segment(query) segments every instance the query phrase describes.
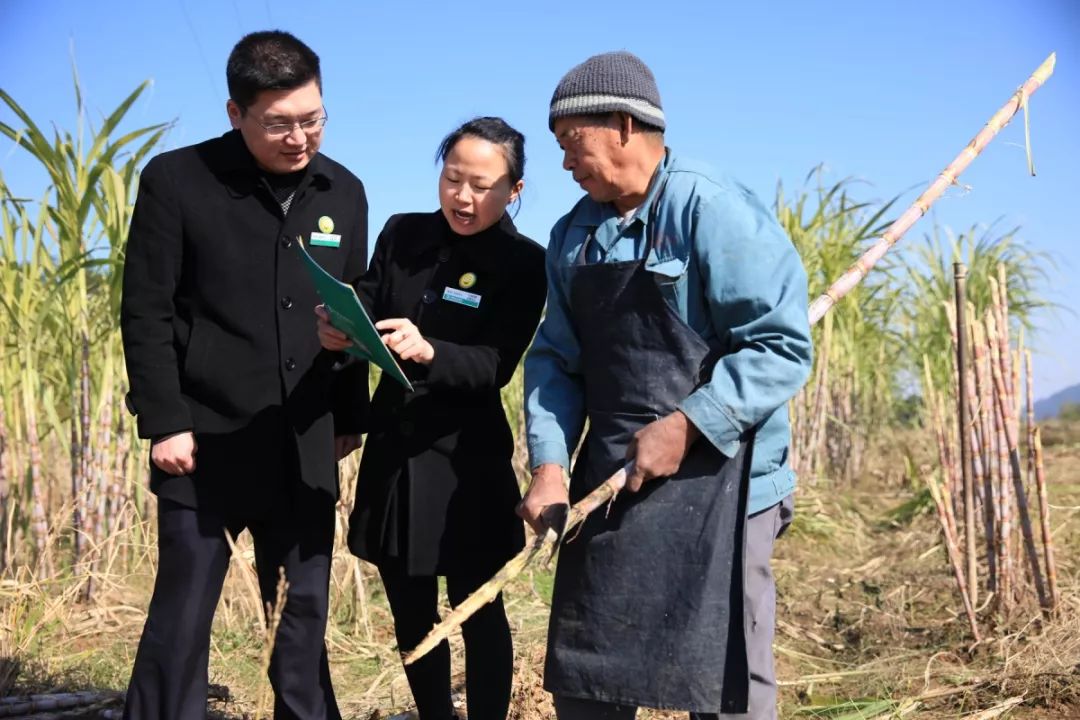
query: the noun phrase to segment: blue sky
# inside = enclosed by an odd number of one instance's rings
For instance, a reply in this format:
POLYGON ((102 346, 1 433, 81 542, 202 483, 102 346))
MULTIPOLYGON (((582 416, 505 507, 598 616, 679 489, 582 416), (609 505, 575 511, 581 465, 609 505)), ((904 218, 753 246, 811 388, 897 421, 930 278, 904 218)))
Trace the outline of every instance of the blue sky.
MULTIPOLYGON (((674 149, 729 171, 771 203, 778 179, 797 189, 810 169, 823 163, 829 180, 860 178, 865 199, 886 199, 902 192, 908 202, 956 155, 991 115, 1052 50, 1059 54, 1056 73, 1031 102, 1032 141, 1038 177, 1026 176, 1022 121, 1008 127, 962 177, 970 192, 950 191, 936 206, 937 221, 958 231, 1002 220, 1001 228, 1022 225, 1021 238, 1033 249, 1049 253, 1053 270, 1045 292, 1068 310, 1044 319, 1036 344, 1038 397, 1080 381, 1080 282, 1080 244, 1073 217, 1080 172, 1080 0, 997 0, 940 2, 760 1, 575 3, 295 2, 232 0, 126 1, 0 0, 0 85, 40 123, 75 128, 70 59, 75 59, 92 120, 112 110, 142 80, 153 79, 153 87, 130 113, 132 127, 175 119, 164 147, 188 145, 227 130, 224 66, 228 51, 244 32, 272 28, 288 29, 313 47, 322 57, 326 106, 330 117, 323 150, 364 179, 370 198, 372 237, 391 213, 436 208, 436 169, 431 159, 440 138, 458 123, 477 114, 500 114, 528 136, 525 200, 517 222, 523 231, 545 244, 549 227, 581 193, 560 165, 560 155, 546 125, 546 108, 555 84, 566 70, 595 52, 624 48, 639 54, 656 73, 668 119, 668 142, 674 149)), ((39 198, 45 181, 22 151, 0 143, 0 171, 15 192, 39 198)), ((908 241, 930 231, 926 220, 910 231, 908 241)))

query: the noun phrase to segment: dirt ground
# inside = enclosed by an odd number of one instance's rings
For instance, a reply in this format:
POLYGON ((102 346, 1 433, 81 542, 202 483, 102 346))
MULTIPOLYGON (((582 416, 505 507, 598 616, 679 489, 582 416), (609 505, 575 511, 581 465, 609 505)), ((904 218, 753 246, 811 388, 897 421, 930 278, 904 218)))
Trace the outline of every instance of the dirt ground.
MULTIPOLYGON (((1047 464, 1062 603, 1058 617, 1047 622, 1030 601, 1002 618, 979 592, 982 643, 975 644, 960 605, 931 501, 915 484, 904 460, 924 454, 901 439, 883 452, 873 468, 853 487, 804 484, 798 495, 795 524, 777 546, 774 565, 778 586, 778 626, 775 646, 782 718, 1038 718, 1080 718, 1080 599, 1076 563, 1080 548, 1080 428, 1049 428, 1047 464)), ((154 565, 144 561, 136 574, 105 573, 94 605, 79 605, 61 583, 0 582, 0 674, 0 695, 19 696, 35 692, 88 691, 100 693, 95 707, 63 714, 21 715, 17 717, 118 717, 118 693, 125 685, 144 614, 154 565)), ((366 574, 364 614, 357 611, 357 598, 337 601, 327 639, 336 689, 344 717, 384 720, 409 711, 410 699, 377 576, 366 574)), ((261 671, 262 636, 237 577, 231 579, 217 614, 211 657, 211 682, 220 686, 211 705, 215 717, 256 717, 267 690, 261 671)), ((549 697, 541 688, 544 639, 552 573, 541 568, 526 572, 505 594, 515 638, 517 663, 511 720, 553 718, 549 697)), ((459 687, 462 664, 460 638, 452 639, 459 687)), ((686 715, 641 711, 639 718, 674 718, 686 715)), ((134 542, 130 552, 147 552, 151 544, 134 542)))

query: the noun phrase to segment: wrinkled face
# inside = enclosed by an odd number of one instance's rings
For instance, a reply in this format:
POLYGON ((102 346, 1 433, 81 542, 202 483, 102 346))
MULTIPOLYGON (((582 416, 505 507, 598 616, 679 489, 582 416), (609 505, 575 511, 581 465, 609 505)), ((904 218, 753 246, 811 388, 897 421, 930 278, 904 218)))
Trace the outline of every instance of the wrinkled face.
POLYGON ((439 196, 441 209, 453 232, 462 235, 472 235, 491 227, 499 221, 509 204, 517 198, 523 186, 522 180, 512 184, 509 177, 507 159, 499 146, 481 138, 467 135, 459 139, 447 155, 439 179, 439 196))
POLYGON ((553 131, 557 142, 564 153, 563 168, 571 173, 574 179, 591 198, 598 202, 610 202, 625 193, 619 186, 619 160, 623 152, 620 129, 617 123, 618 115, 611 115, 605 121, 587 116, 572 116, 559 118, 555 121, 553 131))
POLYGON ((249 150, 260 168, 273 174, 284 174, 303 170, 320 147, 324 130, 320 125, 307 131, 299 127, 299 123, 323 117, 324 113, 321 93, 315 80, 293 90, 264 90, 258 94, 254 103, 244 111, 231 99, 227 103, 227 111, 233 128, 239 129, 249 150), (291 130, 282 134, 273 130, 269 132, 263 126, 293 124, 291 130))

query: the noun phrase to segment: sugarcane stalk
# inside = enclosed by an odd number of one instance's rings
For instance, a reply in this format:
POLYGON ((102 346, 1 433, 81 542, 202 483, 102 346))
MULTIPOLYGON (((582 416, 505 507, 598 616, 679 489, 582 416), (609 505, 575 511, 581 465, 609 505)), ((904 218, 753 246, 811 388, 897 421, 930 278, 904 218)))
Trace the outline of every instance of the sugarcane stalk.
POLYGON ((975 377, 979 360, 975 329, 978 317, 973 305, 970 301, 966 303, 966 314, 973 319, 967 323, 966 337, 969 349, 969 362, 965 372, 965 391, 968 396, 969 421, 974 490, 977 504, 987 502, 983 496, 983 484, 985 468, 985 445, 986 439, 979 411, 980 401, 975 377))
POLYGON ((96 539, 99 546, 114 528, 114 520, 109 516, 110 454, 113 449, 113 368, 111 352, 105 366, 98 419, 99 442, 95 452, 96 475, 96 505, 98 534, 96 539))
POLYGON ((981 638, 974 609, 964 576, 963 563, 959 549, 955 540, 955 535, 950 531, 948 517, 948 504, 942 496, 937 480, 931 475, 927 475, 927 483, 938 512, 939 520, 942 526, 947 552, 950 561, 973 636, 976 642, 981 642, 981 638))
MULTIPOLYGON (((503 566, 493 577, 460 603, 412 650, 404 656, 403 661, 406 666, 411 664, 435 648, 479 609, 496 598, 505 586, 522 572, 537 556, 553 549, 560 536, 554 529, 549 528, 542 534, 538 534, 534 541, 503 566)), ((626 482, 628 468, 624 467, 618 471, 570 508, 563 534, 567 537, 591 513, 605 504, 613 501, 626 482)))
MULTIPOLYGON (((939 461, 946 483, 950 482, 950 462, 946 434, 939 400, 934 387, 928 357, 924 355, 924 392, 931 423, 934 429, 939 453, 939 461)), ((946 497, 944 512, 949 532, 956 534, 955 517, 952 511, 950 498, 946 497)))
POLYGON ((0 698, 0 718, 15 718, 36 712, 80 708, 105 702, 111 702, 120 698, 121 694, 114 691, 80 691, 19 696, 0 698))
POLYGON ((1047 594, 1040 567, 1033 534, 1027 498, 1023 485, 1023 481, 1019 457, 1018 442, 1015 425, 1009 416, 1013 406, 1009 403, 1004 381, 1005 367, 1003 361, 1002 366, 992 365, 993 380, 998 391, 997 396, 999 411, 1004 417, 1005 433, 1009 456, 1009 462, 1020 522, 1020 526, 1033 582, 1042 608, 1049 610, 1052 604, 1047 594))
MULTIPOLYGON (((999 591, 1003 609, 1007 611, 1012 604, 1015 580, 1012 558, 1012 523, 1013 517, 1009 476, 1009 466, 1008 443, 1006 433, 1007 413, 1004 409, 996 382, 990 389, 993 405, 989 410, 993 416, 996 454, 996 463, 998 495, 999 545, 999 560, 1001 571, 1001 580, 999 591)), ((993 310, 987 312, 986 327, 990 376, 992 380, 1000 371, 999 347, 996 341, 996 323, 993 310)))
MULTIPOLYGON (((950 477, 954 484, 949 487, 949 496, 952 501, 953 510, 956 516, 963 516, 963 471, 961 467, 963 455, 962 438, 961 440, 960 458, 956 458, 956 452, 950 452, 950 459, 955 466, 950 473, 950 477)), ((958 319, 956 310, 954 306, 955 298, 953 302, 943 300, 943 305, 947 318, 947 323, 954 354, 959 353, 958 324, 958 319)), ((957 432, 962 434, 964 426, 962 418, 958 424, 957 432)), ((962 384, 957 384, 957 393, 963 392, 962 384)), ((944 413, 946 404, 943 398, 942 412, 944 413)), ((959 405, 961 399, 958 393, 956 400, 959 405)), ((957 363, 956 368, 958 373, 961 364, 957 363)), ((955 282, 955 266, 954 268, 954 284, 955 282)))
POLYGON ((39 571, 48 571, 48 550, 47 546, 48 528, 45 508, 46 503, 42 496, 42 456, 37 422, 36 395, 35 389, 37 385, 33 370, 31 351, 29 347, 23 347, 25 359, 23 366, 22 395, 27 442, 29 449, 29 460, 31 503, 31 531, 36 553, 36 565, 39 571))
MULTIPOLYGON (((83 485, 83 474, 82 447, 79 441, 79 424, 73 411, 70 421, 70 448, 69 453, 71 469, 72 533, 72 567, 77 574, 81 565, 83 542, 82 505, 80 501, 83 485)), ((73 383, 71 387, 72 397, 78 398, 77 384, 73 383)))
POLYGON ((1015 421, 1015 406, 1016 387, 1013 381, 1012 356, 1011 351, 1007 294, 1006 288, 1003 283, 1004 277, 1003 266, 999 266, 999 279, 988 277, 994 311, 997 335, 998 356, 1003 382, 1003 389, 997 392, 1004 392, 1005 399, 1009 407, 1009 411, 1006 415, 1011 426, 1015 421))
POLYGON ((1020 383, 1023 369, 1023 359, 1026 351, 1025 340, 1025 326, 1019 325, 1016 348, 1011 351, 1012 363, 1012 385, 1014 389, 1014 399, 1013 411, 1014 423, 1018 439, 1025 436, 1021 433, 1022 419, 1024 412, 1023 405, 1026 387, 1022 388, 1020 383))
POLYGON ((117 414, 116 433, 116 449, 113 459, 113 468, 111 473, 108 491, 110 529, 122 530, 126 527, 123 492, 122 485, 127 458, 130 448, 130 441, 126 433, 124 417, 122 411, 117 414))
MULTIPOLYGON (((1021 108, 1027 108, 1027 99, 1042 86, 1053 72, 1056 56, 1052 53, 996 113, 961 152, 917 199, 853 265, 818 298, 808 307, 809 323, 813 325, 826 315, 829 309, 861 282, 868 272, 947 189, 1021 108)), ((610 485, 617 474, 600 486, 572 508, 568 520, 567 531, 576 526, 588 513, 613 498, 619 489, 610 485)), ((423 652, 414 651, 408 654, 407 664, 414 661, 435 646, 466 619, 468 615, 452 613, 453 619, 449 617, 434 628, 421 644, 428 649, 423 652), (432 637, 439 637, 433 642, 428 642, 432 637)), ((513 559, 490 580, 475 593, 490 592, 489 584, 498 591, 537 555, 533 551, 513 574, 503 572, 522 555, 513 559)), ((545 533, 541 545, 549 539, 545 533)), ((471 597, 462 602, 463 606, 471 597)))
POLYGON ((109 464, 107 456, 112 444, 112 363, 110 358, 105 367, 101 404, 98 417, 99 422, 97 447, 93 450, 92 474, 88 499, 88 512, 94 515, 94 534, 90 539, 96 552, 87 557, 88 571, 83 593, 83 602, 90 602, 93 596, 95 571, 104 556, 103 541, 112 527, 107 525, 108 513, 109 464))
POLYGON ((1035 419, 1034 410, 1034 400, 1032 358, 1030 350, 1025 350, 1026 394, 1027 436, 1027 466, 1026 487, 1030 489, 1034 481, 1034 467, 1035 463, 1034 450, 1035 419))
MULTIPOLYGON (((86 543, 92 544, 95 533, 95 514, 91 503, 93 492, 93 471, 94 461, 91 444, 90 397, 91 390, 90 379, 89 342, 85 330, 81 336, 81 352, 79 370, 80 384, 79 400, 81 412, 80 432, 81 486, 79 494, 73 498, 73 505, 81 508, 83 526, 81 534, 86 543)), ((84 563, 75 567, 78 573, 84 563)))
MULTIPOLYGON (((7 535, 7 522, 9 499, 10 476, 8 467, 9 459, 6 414, 3 400, 0 398, 0 543, 7 535)), ((5 546, 4 550, 0 550, 0 575, 4 572, 10 563, 5 546)))
POLYGON ((1049 508, 1043 462, 1043 455, 1041 439, 1041 428, 1035 426, 1033 433, 1033 440, 1035 463, 1035 473, 1038 490, 1043 547, 1051 600, 1051 610, 1055 611, 1060 605, 1060 594, 1057 581, 1056 563, 1054 557, 1054 550, 1049 515, 1049 508))
POLYGON ((972 343, 974 351, 974 370, 976 389, 978 396, 979 423, 982 435, 983 508, 988 569, 987 588, 988 592, 996 592, 998 584, 996 503, 995 502, 994 479, 996 471, 994 449, 994 441, 988 409, 990 405, 988 401, 989 392, 985 374, 985 368, 987 364, 985 335, 982 325, 976 318, 972 320, 972 343))
POLYGON ((980 401, 975 380, 975 369, 978 359, 974 324, 978 322, 973 304, 966 301, 966 314, 972 317, 972 322, 968 323, 965 318, 965 338, 969 349, 967 355, 969 359, 964 372, 964 391, 967 395, 968 437, 970 444, 970 457, 973 476, 973 491, 975 495, 976 504, 986 501, 981 497, 984 474, 984 445, 985 439, 978 409, 980 401))
POLYGON ((831 318, 826 318, 822 336, 822 349, 819 355, 819 363, 815 386, 814 402, 810 426, 810 441, 806 449, 811 460, 810 464, 811 476, 815 478, 819 475, 820 469, 821 446, 823 442, 824 432, 828 410, 827 405, 829 370, 829 356, 828 349, 831 343, 831 331, 832 327, 831 318))
POLYGON ((967 582, 970 593, 970 602, 977 607, 977 561, 972 457, 971 426, 968 399, 966 303, 966 284, 967 268, 962 262, 954 263, 956 327, 955 333, 958 380, 958 423, 963 485, 965 545, 967 565, 967 582))
POLYGON ((810 305, 809 314, 811 324, 816 323, 835 304, 861 282, 869 271, 907 231, 918 220, 923 216, 948 187, 955 183, 962 173, 1000 131, 1026 103, 1028 98, 1038 90, 1053 73, 1057 55, 1052 53, 996 113, 970 142, 927 188, 920 196, 851 267, 818 298, 810 305))

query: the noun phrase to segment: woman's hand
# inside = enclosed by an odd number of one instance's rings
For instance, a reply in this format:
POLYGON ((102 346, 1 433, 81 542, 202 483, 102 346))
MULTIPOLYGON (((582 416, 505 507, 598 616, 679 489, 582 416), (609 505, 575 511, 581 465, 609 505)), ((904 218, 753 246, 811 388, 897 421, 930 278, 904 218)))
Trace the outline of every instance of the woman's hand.
POLYGON ((315 313, 317 317, 317 331, 321 346, 325 349, 332 351, 342 351, 353 344, 344 333, 331 324, 329 314, 323 305, 319 305, 315 307, 315 313))
POLYGON ((403 360, 411 360, 423 365, 429 365, 434 357, 434 348, 421 334, 413 322, 405 318, 393 318, 379 321, 375 325, 376 329, 383 331, 391 331, 382 336, 383 343, 403 360))

